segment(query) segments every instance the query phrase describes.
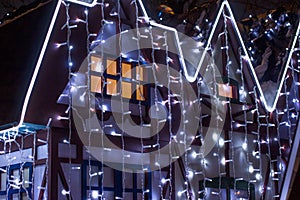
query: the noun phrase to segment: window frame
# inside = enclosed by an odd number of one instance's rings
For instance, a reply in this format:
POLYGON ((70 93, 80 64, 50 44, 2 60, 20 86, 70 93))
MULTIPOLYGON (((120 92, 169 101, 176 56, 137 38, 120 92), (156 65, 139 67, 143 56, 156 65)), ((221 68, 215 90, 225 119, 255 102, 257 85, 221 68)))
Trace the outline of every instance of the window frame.
MULTIPOLYGON (((147 81, 149 78, 145 72, 144 63, 140 63, 120 57, 114 60, 112 56, 104 54, 102 58, 96 54, 91 54, 91 59, 89 60, 93 60, 92 58, 95 57, 102 62, 103 66, 106 66, 106 67, 102 67, 100 72, 92 69, 99 69, 91 66, 90 72, 89 76, 90 80, 94 77, 100 77, 102 82, 101 83, 102 88, 101 93, 90 90, 93 94, 94 92, 96 97, 101 97, 110 98, 113 96, 120 95, 124 101, 128 101, 136 104, 140 103, 143 105, 150 105, 150 87, 147 81), (123 82, 131 84, 131 91, 132 93, 131 98, 122 95, 121 90, 123 82), (116 81, 116 92, 108 92, 108 79, 116 81), (123 76, 122 70, 122 66, 123 62, 126 66, 130 65, 131 74, 127 76, 123 76), (116 69, 108 72, 107 65, 110 61, 114 62, 116 69), (136 89, 143 86, 143 94, 138 94, 139 91, 136 89), (141 68, 142 70, 142 74, 143 78, 140 77, 142 76, 137 74, 141 74, 141 68), (143 95, 144 100, 139 99, 143 95), (109 73, 113 71, 115 73, 109 73)), ((90 83, 90 89, 92 89, 92 83, 90 83)))

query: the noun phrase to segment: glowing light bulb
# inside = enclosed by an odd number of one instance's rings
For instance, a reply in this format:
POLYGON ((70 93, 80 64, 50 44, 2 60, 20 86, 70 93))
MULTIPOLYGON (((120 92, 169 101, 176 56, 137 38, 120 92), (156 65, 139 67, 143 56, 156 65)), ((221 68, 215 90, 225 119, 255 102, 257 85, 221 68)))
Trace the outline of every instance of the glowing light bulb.
POLYGON ((91 195, 93 199, 98 199, 99 195, 99 192, 95 190, 93 190, 91 195))
POLYGON ((243 150, 247 150, 247 143, 245 141, 242 145, 243 150))
POLYGON ((224 165, 226 164, 226 161, 224 156, 221 160, 221 164, 224 165))
POLYGON ((224 146, 225 142, 223 138, 220 138, 219 141, 219 146, 222 147, 224 146))
POLYGON ((253 173, 254 171, 254 169, 252 165, 250 165, 248 171, 250 172, 248 173, 253 173))
POLYGON ((212 138, 215 142, 218 140, 219 136, 217 133, 213 133, 212 138))
POLYGON ((255 176, 255 177, 257 180, 261 180, 261 174, 257 173, 255 176))

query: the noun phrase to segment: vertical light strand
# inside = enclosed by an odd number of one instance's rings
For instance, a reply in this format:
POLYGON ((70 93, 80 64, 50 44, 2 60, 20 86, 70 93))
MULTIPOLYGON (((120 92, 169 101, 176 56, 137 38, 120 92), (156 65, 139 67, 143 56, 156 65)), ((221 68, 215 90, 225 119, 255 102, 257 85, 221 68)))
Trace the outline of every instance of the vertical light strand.
MULTIPOLYGON (((242 98, 243 105, 242 110, 243 108, 243 117, 245 125, 244 127, 243 125, 244 131, 244 140, 242 146, 242 148, 246 153, 247 171, 248 190, 248 194, 249 196, 251 195, 250 178, 250 170, 249 172, 250 166, 253 167, 253 164, 251 164, 249 156, 249 147, 248 134, 248 126, 247 113, 247 109, 249 109, 247 105, 247 102, 246 97, 247 99, 246 95, 243 100, 242 98)), ((240 76, 241 82, 241 86, 240 90, 242 93, 242 95, 240 94, 239 93, 240 97, 247 93, 245 91, 246 87, 245 83, 245 79, 243 71, 244 69, 244 62, 242 52, 242 48, 239 48, 240 67, 239 68, 237 72, 240 76)))
POLYGON ((6 195, 9 196, 9 191, 11 187, 10 179, 14 177, 11 177, 9 171, 10 173, 10 169, 13 158, 11 156, 11 147, 12 149, 11 142, 12 142, 11 139, 11 133, 14 131, 8 131, 7 134, 7 141, 5 136, 5 138, 4 145, 7 162, 7 182, 6 195), (6 151, 7 153, 6 148, 8 142, 8 153, 7 155, 6 151))
MULTIPOLYGON (((271 114, 268 112, 265 118, 266 120, 266 138, 264 142, 267 147, 268 147, 268 151, 267 155, 269 159, 270 171, 270 173, 265 175, 267 176, 263 178, 265 179, 271 176, 271 172, 274 171, 273 168, 273 164, 274 162, 277 163, 277 159, 275 160, 272 159, 271 149, 270 142, 270 128, 272 125, 269 120, 269 118, 271 114)), ((269 187, 274 188, 274 190, 271 192, 274 193, 275 191, 274 182, 275 180, 276 182, 275 178, 271 177, 271 186, 269 187)), ((273 198, 277 197, 276 196, 276 194, 273 194, 273 198)), ((267 191, 265 187, 264 190, 265 191, 267 191)))
MULTIPOLYGON (((120 81, 120 99, 122 116, 121 119, 121 128, 122 134, 121 132, 122 150, 122 197, 119 198, 124 198, 125 192, 126 184, 125 162, 125 146, 124 133, 125 135, 124 126, 125 121, 124 114, 129 111, 124 111, 124 104, 122 94, 122 85, 123 81, 122 76, 121 74, 120 81)), ((119 60, 120 72, 122 72, 122 61, 123 59, 122 54, 123 56, 122 47, 122 34, 120 34, 122 31, 122 27, 121 20, 122 22, 121 15, 121 2, 122 1, 118 0, 117 7, 117 11, 118 21, 116 34, 118 34, 119 39, 117 48, 120 48, 119 49, 119 53, 117 49, 117 51, 119 54, 120 58, 119 60)))
MULTIPOLYGON (((50 190, 49 189, 48 183, 49 175, 49 165, 52 163, 49 163, 49 157, 50 153, 49 152, 51 147, 49 142, 50 134, 51 134, 51 130, 50 125, 52 121, 52 118, 49 118, 48 122, 46 126, 46 144, 43 145, 47 145, 46 159, 45 164, 45 176, 46 180, 45 182, 45 186, 40 185, 40 190, 44 190, 44 198, 47 199, 48 199, 48 193, 46 189, 50 190)), ((34 187, 34 184, 33 185, 34 187)))
MULTIPOLYGON (((235 195, 236 193, 236 176, 234 160, 235 152, 234 152, 233 135, 233 125, 234 121, 232 113, 233 109, 232 108, 231 101, 232 100, 228 99, 228 110, 230 127, 228 133, 226 133, 228 131, 225 131, 225 136, 226 138, 226 134, 228 134, 227 138, 224 139, 228 140, 226 142, 230 143, 229 145, 225 144, 224 148, 225 160, 225 164, 226 178, 227 176, 231 177, 230 172, 230 166, 232 166, 232 170, 234 181, 234 186, 233 190, 235 195), (227 160, 226 155, 226 151, 228 151, 228 159, 230 160, 227 160), (231 158, 229 157, 229 153, 231 150, 231 158), (230 174, 227 174, 227 167, 228 169, 228 173, 230 174)), ((223 14, 224 26, 224 30, 225 44, 221 48, 225 49, 226 61, 226 73, 228 85, 230 82, 230 72, 231 62, 229 52, 229 47, 230 47, 227 24, 227 20, 233 20, 228 16, 227 16, 224 9, 222 13, 223 14)))
MULTIPOLYGON (((153 35, 152 28, 149 28, 149 32, 151 43, 152 48, 151 55, 152 61, 151 68, 154 81, 154 97, 155 113, 157 117, 158 115, 159 108, 158 89, 158 80, 156 74, 156 69, 157 65, 155 61, 156 61, 155 56, 155 51, 154 40, 153 35)), ((158 133, 159 131, 159 123, 156 123, 155 131, 157 134, 157 138, 156 142, 157 142, 158 153, 157 160, 155 164, 158 168, 159 178, 159 185, 160 195, 160 199, 164 199, 163 194, 163 188, 166 183, 162 183, 165 182, 162 176, 162 171, 160 163, 161 161, 161 154, 160 147, 161 149, 160 142, 160 134, 158 133)))
MULTIPOLYGON (((143 161, 144 155, 144 150, 145 148, 143 140, 143 125, 144 125, 142 113, 142 106, 141 101, 138 101, 139 118, 140 122, 140 133, 141 157, 141 167, 143 171, 143 173, 141 177, 142 199, 143 200, 145 199, 145 191, 146 193, 145 186, 145 180, 144 176, 145 176, 147 172, 147 168, 144 168, 144 159, 143 161)), ((134 3, 135 12, 136 16, 136 22, 135 26, 136 30, 136 38, 137 38, 136 42, 138 54, 137 66, 134 67, 135 73, 133 74, 136 74, 138 70, 139 76, 140 76, 141 68, 140 62, 141 54, 141 49, 140 45, 141 35, 139 27, 139 15, 138 4, 136 0, 133 0, 132 3, 134 3)), ((137 79, 137 81, 138 87, 135 87, 136 91, 139 95, 143 94, 145 94, 140 91, 141 79, 140 77, 137 79)), ((138 76, 135 76, 135 80, 137 77, 138 76)))
MULTIPOLYGON (((105 80, 104 78, 103 71, 104 70, 101 70, 101 75, 102 85, 101 94, 100 98, 101 98, 100 102, 100 106, 102 110, 101 115, 101 125, 99 126, 103 127, 101 129, 100 135, 101 133, 101 147, 104 147, 104 136, 105 132, 104 127, 104 113, 105 111, 103 110, 104 100, 104 90, 105 84, 103 84, 105 80)), ((102 0, 100 5, 101 7, 101 16, 102 20, 101 27, 101 41, 102 43, 104 32, 104 26, 107 25, 103 22, 105 22, 105 9, 104 11, 105 5, 105 0, 102 0)), ((101 195, 101 199, 103 199, 104 193, 104 179, 105 175, 104 170, 104 158, 103 151, 101 151, 101 169, 103 173, 102 172, 101 183, 101 191, 102 191, 101 195)), ((107 69, 107 68, 103 66, 105 62, 104 61, 104 47, 105 46, 101 45, 101 60, 102 58, 101 68, 103 69, 107 69)), ((91 101, 89 106, 91 107, 91 101)), ((90 88, 90 85, 89 86, 90 88)))
MULTIPOLYGON (((212 81, 213 86, 212 87, 212 91, 211 98, 212 98, 211 102, 218 104, 220 103, 220 99, 217 94, 217 90, 218 85, 216 77, 219 70, 216 63, 215 62, 215 57, 217 53, 210 45, 210 49, 212 53, 212 61, 211 65, 209 65, 210 70, 206 70, 210 73, 212 73, 213 80, 212 81)), ((212 138, 217 144, 216 143, 217 148, 217 152, 212 155, 217 157, 218 169, 218 175, 219 181, 218 188, 219 192, 217 194, 213 193, 211 194, 216 195, 218 195, 218 199, 222 199, 221 192, 221 187, 222 177, 224 173, 222 172, 222 168, 223 162, 222 164, 223 159, 221 155, 221 150, 222 148, 219 141, 221 136, 221 133, 213 133, 212 138)), ((220 114, 218 109, 215 109, 215 115, 216 115, 215 119, 216 123, 216 127, 215 129, 216 131, 220 131, 220 125, 219 120, 221 120, 220 114)), ((202 164, 204 171, 206 166, 206 161, 204 156, 202 153, 202 160, 201 164, 202 164)), ((209 177, 204 179, 204 187, 206 190, 206 183, 207 181, 211 182, 212 181, 209 177)), ((211 120, 213 120, 214 113, 211 113, 211 120)), ((224 157, 224 161, 225 163, 225 159, 224 157)))
MULTIPOLYGON (((76 26, 71 26, 70 23, 70 3, 66 2, 64 2, 65 7, 66 11, 66 20, 65 27, 67 30, 67 37, 66 42, 68 55, 67 59, 68 63, 68 82, 69 80, 71 86, 68 93, 69 105, 70 108, 72 108, 72 104, 71 102, 72 100, 71 87, 76 87, 76 85, 73 86, 72 75, 72 68, 73 64, 71 54, 71 32, 72 34, 71 28, 74 28, 78 26, 74 25, 76 26)), ((72 196, 71 191, 71 179, 72 173, 71 175, 72 169, 72 157, 71 144, 72 132, 72 128, 71 115, 72 109, 70 109, 68 113, 68 138, 67 142, 68 146, 68 156, 69 154, 68 161, 68 169, 69 167, 68 174, 67 183, 68 187, 68 191, 66 191, 66 195, 72 196)))
POLYGON ((14 189, 17 188, 19 189, 19 196, 20 198, 22 194, 21 192, 21 188, 23 188, 23 182, 22 177, 23 173, 24 165, 26 162, 26 157, 24 157, 24 153, 23 149, 24 145, 24 137, 23 135, 17 136, 16 134, 16 137, 20 138, 20 144, 16 139, 18 138, 15 138, 15 144, 18 148, 20 153, 21 158, 19 162, 20 162, 20 168, 18 170, 18 178, 14 177, 15 180, 13 181, 14 189))
POLYGON ((187 199, 191 199, 192 198, 191 195, 192 195, 189 190, 190 184, 189 177, 189 173, 193 173, 191 168, 189 171, 188 166, 188 152, 189 150, 187 149, 188 145, 187 144, 188 140, 186 130, 186 125, 188 122, 186 118, 186 112, 185 107, 186 105, 190 105, 190 102, 186 102, 184 101, 189 99, 186 97, 184 92, 185 90, 183 82, 182 72, 181 70, 179 79, 180 89, 181 93, 180 94, 181 108, 181 120, 183 124, 183 126, 182 130, 180 130, 183 135, 183 142, 185 151, 184 156, 184 168, 185 173, 184 178, 184 185, 187 199))
MULTIPOLYGON (((88 109, 89 107, 88 115, 88 119, 90 119, 91 119, 91 110, 93 107, 92 108, 91 91, 91 67, 91 63, 90 44, 90 36, 88 20, 89 15, 89 11, 86 7, 84 11, 85 19, 84 17, 85 28, 87 39, 86 37, 87 64, 87 78, 88 98, 88 109)), ((89 189, 88 198, 91 198, 92 194, 92 185, 91 187, 92 179, 93 177, 95 172, 92 171, 91 156, 90 151, 88 154, 88 179, 88 185, 89 189)), ((91 121, 89 120, 87 125, 88 129, 88 149, 91 149, 91 142, 92 132, 91 121)))
MULTIPOLYGON (((34 140, 33 138, 33 143, 32 152, 33 150, 31 157, 29 156, 30 163, 32 160, 32 175, 31 180, 27 180, 30 182, 27 183, 25 182, 24 177, 24 172, 22 173, 23 185, 25 184, 25 185, 27 184, 32 186, 31 191, 28 191, 31 192, 31 195, 35 194, 34 193, 34 176, 36 164, 37 158, 37 151, 36 153, 37 149, 37 136, 38 132, 35 131, 33 134, 34 140)), ((26 189, 27 198, 29 198, 30 199, 28 195, 28 192, 26 189)), ((34 198, 32 195, 32 199, 34 199, 34 198)), ((45 169, 46 171, 46 168, 45 169)))
MULTIPOLYGON (((197 79, 197 92, 198 90, 197 96, 198 100, 197 102, 199 110, 200 115, 199 118, 199 125, 198 134, 197 134, 195 139, 197 140, 198 139, 200 144, 203 145, 203 140, 204 136, 203 131, 203 121, 204 115, 202 112, 202 102, 201 91, 202 93, 201 87, 203 83, 204 85, 203 78, 201 77, 197 79)), ((203 190, 198 191, 198 195, 197 193, 198 198, 202 196, 205 196, 206 191, 205 190, 205 183, 206 178, 205 171, 205 164, 200 160, 204 160, 204 153, 199 151, 200 152, 195 152, 195 154, 194 158, 197 159, 198 154, 199 156, 200 163, 199 166, 200 167, 199 171, 196 171, 195 174, 196 175, 198 180, 203 180, 203 190), (200 177, 201 175, 201 179, 200 177)), ((208 67, 210 66, 205 66, 208 67)))
MULTIPOLYGON (((256 131, 257 136, 257 140, 256 140, 252 142, 257 143, 258 147, 258 151, 257 152, 253 151, 253 157, 259 159, 259 177, 262 177, 262 173, 261 175, 263 168, 262 164, 261 151, 261 140, 260 133, 262 125, 260 121, 261 116, 262 117, 265 117, 265 115, 261 115, 259 110, 260 104, 259 106, 260 101, 258 97, 258 95, 256 89, 258 88, 254 87, 253 89, 255 104, 255 113, 257 117, 257 133, 256 131)), ((263 189, 260 182, 258 182, 259 184, 259 190, 261 196, 263 192, 263 189)), ((250 182, 255 183, 257 183, 257 180, 250 180, 250 182)))
MULTIPOLYGON (((275 112, 276 114, 276 133, 277 133, 275 138, 273 140, 274 144, 276 142, 278 146, 278 154, 280 155, 278 155, 280 162, 282 159, 283 154, 282 156, 283 147, 281 143, 280 126, 280 120, 279 122, 280 117, 284 112, 281 111, 276 108, 275 112)), ((282 173, 283 172, 276 170, 278 171, 272 171, 271 174, 272 178, 275 177, 279 177, 283 178, 282 173)))
MULTIPOLYGON (((169 133, 169 141, 171 144, 173 139, 172 126, 172 112, 171 91, 170 86, 171 88, 171 82, 170 77, 171 75, 170 68, 168 60, 168 41, 167 32, 164 32, 164 45, 166 49, 165 50, 165 59, 167 71, 167 81, 168 99, 167 98, 168 106, 168 115, 169 133)), ((176 191, 172 186, 172 182, 175 181, 175 177, 172 176, 173 170, 175 170, 172 166, 173 157, 172 150, 172 145, 169 145, 169 156, 171 163, 170 161, 169 172, 170 176, 169 193, 169 198, 173 198, 172 197, 174 191, 174 196, 176 191), (174 177, 174 181, 173 179, 174 177)))

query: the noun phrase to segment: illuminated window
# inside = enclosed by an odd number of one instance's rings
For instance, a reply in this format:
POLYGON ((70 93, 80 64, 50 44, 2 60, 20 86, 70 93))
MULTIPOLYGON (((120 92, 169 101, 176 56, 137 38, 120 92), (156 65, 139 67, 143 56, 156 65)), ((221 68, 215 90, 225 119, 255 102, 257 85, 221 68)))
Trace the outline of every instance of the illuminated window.
POLYGON ((109 95, 116 95, 117 93, 117 80, 112 79, 108 78, 107 79, 107 92, 105 92, 109 95))
POLYGON ((233 87, 228 84, 218 84, 218 88, 219 96, 227 97, 229 98, 233 98, 233 87))
POLYGON ((144 86, 142 85, 137 85, 136 88, 136 96, 137 100, 141 101, 145 101, 145 97, 144 86))
POLYGON ((117 64, 116 60, 111 60, 107 59, 106 61, 106 65, 107 69, 105 70, 107 70, 107 74, 116 76, 117 74, 117 64))
POLYGON ((99 73, 103 72, 103 69, 102 58, 100 58, 95 56, 91 56, 91 70, 95 72, 99 72, 99 73))
POLYGON ((131 78, 132 77, 131 74, 131 64, 126 63, 122 63, 122 77, 127 78, 131 78))
POLYGON ((91 58, 91 63, 90 88, 91 92, 96 93, 104 93, 104 95, 115 96, 121 93, 122 98, 135 100, 138 101, 146 101, 146 86, 144 86, 146 79, 144 68, 141 64, 141 66, 134 62, 120 62, 120 60, 104 59, 100 58, 96 56, 92 55, 91 58), (103 67, 104 63, 106 66, 106 71, 103 67), (103 86, 104 81, 106 83, 103 86))
POLYGON ((123 81, 122 84, 122 97, 126 98, 131 99, 132 90, 131 85, 131 83, 123 81))
POLYGON ((91 92, 97 93, 101 93, 102 89, 102 81, 101 77, 93 75, 91 75, 90 84, 91 82, 91 92))
POLYGON ((217 78, 217 83, 218 81, 217 88, 217 92, 219 97, 227 99, 234 101, 239 101, 238 84, 235 80, 231 79, 227 78, 229 77, 224 77, 222 78, 217 78))

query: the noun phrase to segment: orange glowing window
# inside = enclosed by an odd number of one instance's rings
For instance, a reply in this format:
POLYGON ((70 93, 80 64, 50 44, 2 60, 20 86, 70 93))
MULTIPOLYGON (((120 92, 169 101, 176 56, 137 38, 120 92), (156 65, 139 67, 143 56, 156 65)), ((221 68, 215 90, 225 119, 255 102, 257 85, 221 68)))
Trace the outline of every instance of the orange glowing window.
POLYGON ((92 75, 91 74, 90 84, 91 84, 90 86, 91 92, 97 93, 101 93, 102 89, 102 82, 101 77, 96 76, 92 75))
POLYGON ((107 74, 113 75, 116 76, 117 74, 117 62, 115 60, 111 60, 107 59, 107 74))
POLYGON ((136 99, 140 101, 145 101, 144 88, 144 86, 142 85, 136 85, 136 99))
POLYGON ((102 58, 100 58, 95 56, 91 56, 91 70, 96 72, 100 72, 99 73, 103 72, 102 58))
POLYGON ((233 99, 238 99, 238 97, 237 86, 233 85, 229 85, 228 83, 226 84, 218 84, 218 95, 222 97, 233 99))
POLYGON ((131 78, 132 77, 131 74, 131 64, 126 63, 122 63, 122 77, 127 78, 131 78))
POLYGON ((116 95, 117 93, 117 80, 111 79, 108 78, 107 81, 107 95, 116 95))
POLYGON ((218 92, 219 96, 230 98, 233 98, 233 90, 232 86, 231 86, 227 84, 218 84, 218 92))
POLYGON ((132 90, 131 83, 123 81, 122 84, 122 97, 130 99, 131 98, 132 90))

